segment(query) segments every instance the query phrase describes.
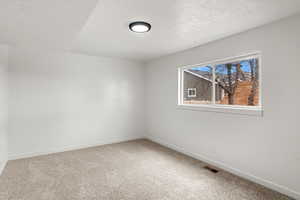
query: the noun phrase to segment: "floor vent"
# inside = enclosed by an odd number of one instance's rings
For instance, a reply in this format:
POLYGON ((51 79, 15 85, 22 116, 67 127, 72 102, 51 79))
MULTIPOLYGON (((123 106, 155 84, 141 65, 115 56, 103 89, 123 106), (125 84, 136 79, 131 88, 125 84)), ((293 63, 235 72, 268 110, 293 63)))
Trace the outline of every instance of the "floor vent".
POLYGON ((204 169, 208 170, 213 173, 217 173, 220 171, 209 166, 204 166, 204 169))

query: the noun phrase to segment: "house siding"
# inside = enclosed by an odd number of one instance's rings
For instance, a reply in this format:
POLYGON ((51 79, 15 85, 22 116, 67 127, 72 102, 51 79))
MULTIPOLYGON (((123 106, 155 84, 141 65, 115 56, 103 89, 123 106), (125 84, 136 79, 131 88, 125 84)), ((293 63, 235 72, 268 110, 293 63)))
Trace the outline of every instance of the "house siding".
MULTIPOLYGON (((198 101, 211 101, 212 97, 212 91, 211 86, 212 88, 212 83, 208 80, 198 77, 190 73, 186 72, 184 72, 184 100, 187 101, 193 100, 198 101), (188 97, 188 88, 196 88, 196 97, 188 97)), ((217 101, 221 100, 222 94, 222 90, 220 87, 216 86, 216 101, 217 101)))

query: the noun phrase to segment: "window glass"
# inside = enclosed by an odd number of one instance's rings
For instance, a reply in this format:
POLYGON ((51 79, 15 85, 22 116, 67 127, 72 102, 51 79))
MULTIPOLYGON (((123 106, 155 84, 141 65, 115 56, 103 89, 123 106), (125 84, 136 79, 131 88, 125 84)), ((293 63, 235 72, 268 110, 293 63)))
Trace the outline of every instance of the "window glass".
POLYGON ((259 106, 259 89, 258 59, 256 58, 239 61, 216 65, 215 68, 216 85, 215 94, 215 104, 231 105, 254 106, 259 106))
POLYGON ((259 69, 260 71, 259 60, 260 58, 258 54, 253 54, 247 56, 234 59, 228 59, 223 62, 220 61, 212 62, 208 64, 190 67, 184 67, 179 70, 180 74, 180 89, 179 100, 180 104, 195 104, 193 105, 209 104, 218 106, 223 105, 228 107, 235 106, 241 108, 241 106, 256 107, 260 107, 260 78, 259 69))
POLYGON ((183 81, 184 79, 183 88, 183 103, 186 104, 210 104, 212 101, 212 67, 210 66, 201 66, 197 67, 194 67, 183 70, 183 81))

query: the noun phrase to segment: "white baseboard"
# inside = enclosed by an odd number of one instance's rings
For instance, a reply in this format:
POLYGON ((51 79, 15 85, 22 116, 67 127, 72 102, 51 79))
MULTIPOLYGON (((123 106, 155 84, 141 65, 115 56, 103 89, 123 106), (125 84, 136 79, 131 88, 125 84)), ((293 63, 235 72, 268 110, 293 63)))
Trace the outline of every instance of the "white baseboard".
POLYGON ((90 144, 72 145, 66 147, 62 147, 54 148, 37 152, 30 152, 18 154, 13 154, 8 156, 8 160, 14 160, 33 157, 44 155, 48 155, 50 154, 63 152, 68 151, 77 150, 86 148, 99 146, 107 144, 111 144, 116 143, 129 141, 138 139, 142 139, 145 137, 136 136, 132 136, 134 137, 130 137, 115 139, 104 140, 90 144))
POLYGON ((300 193, 292 190, 286 187, 267 180, 258 177, 242 171, 238 169, 229 166, 221 162, 210 159, 205 156, 185 150, 185 148, 179 146, 174 144, 172 144, 162 139, 155 136, 147 135, 146 138, 152 141, 160 144, 169 148, 187 155, 212 165, 229 172, 238 176, 249 180, 281 193, 296 199, 300 200, 300 193))
POLYGON ((6 165, 7 161, 2 161, 4 162, 0 162, 0 177, 6 165))

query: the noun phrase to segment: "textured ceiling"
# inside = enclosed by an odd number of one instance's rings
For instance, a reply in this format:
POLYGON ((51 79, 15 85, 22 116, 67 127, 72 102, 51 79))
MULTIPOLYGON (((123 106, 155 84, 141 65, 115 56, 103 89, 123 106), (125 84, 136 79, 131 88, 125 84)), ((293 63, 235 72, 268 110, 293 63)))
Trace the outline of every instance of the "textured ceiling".
POLYGON ((0 0, 0 43, 6 43, 15 45, 30 46, 40 46, 52 48, 59 48, 69 46, 78 33, 84 25, 93 9, 97 6, 98 0, 0 0))
POLYGON ((151 59, 183 50, 253 28, 300 12, 300 0, 98 0, 0 0, 0 43, 7 43, 27 46, 32 45, 37 45, 45 47, 70 48, 74 51, 94 55, 100 55, 125 58, 145 61, 151 59), (128 29, 128 23, 138 20, 149 21, 152 25, 151 31, 145 34, 132 33, 128 29))
POLYGON ((294 14, 300 10, 300 0, 101 0, 96 8, 83 28, 74 44, 74 49, 90 54, 97 54, 122 57, 140 60, 147 60, 180 51, 193 47, 243 31, 256 27, 281 18, 294 14), (152 28, 150 32, 145 34, 137 34, 128 31, 128 23, 137 20, 144 20, 152 23, 152 28))

